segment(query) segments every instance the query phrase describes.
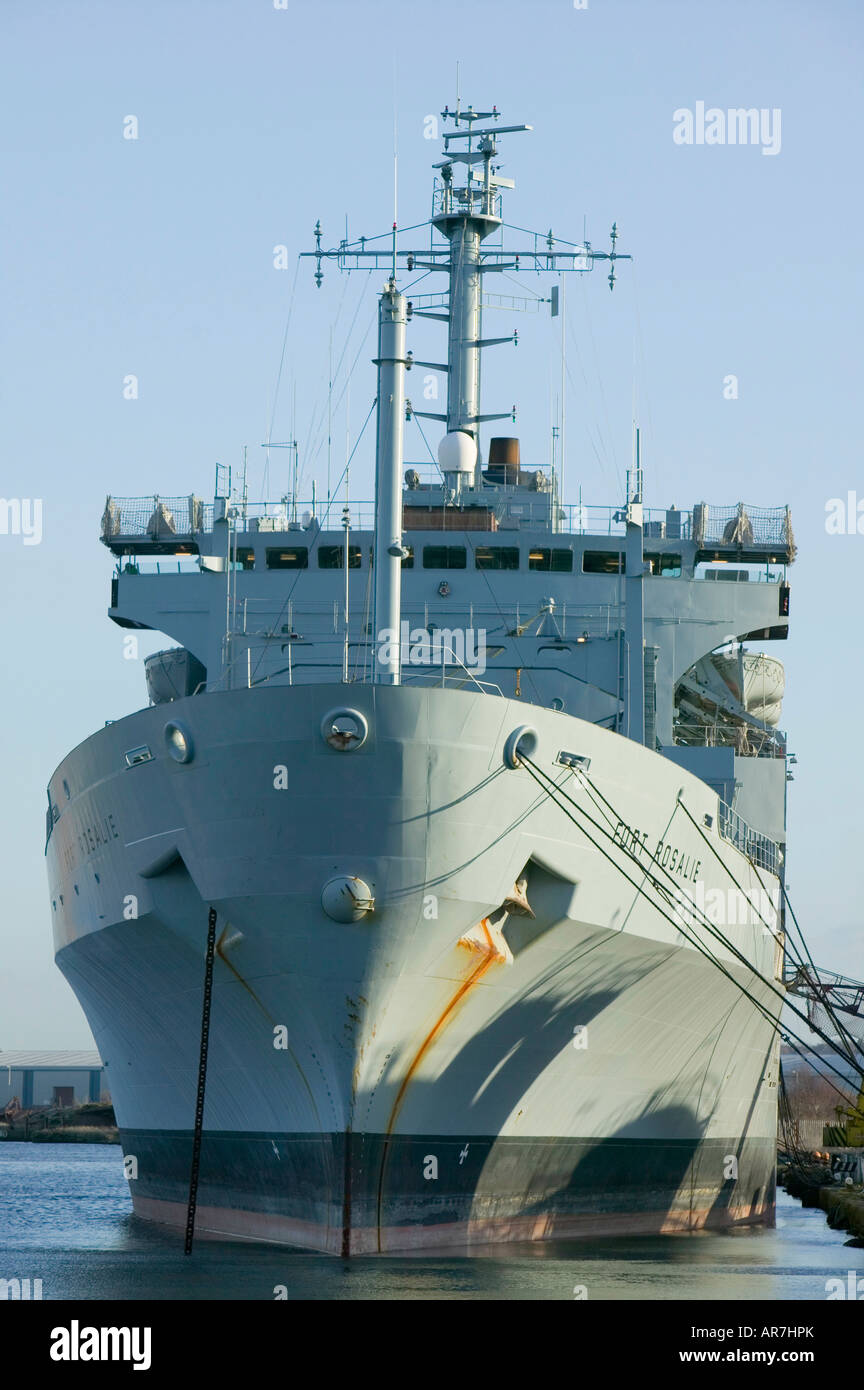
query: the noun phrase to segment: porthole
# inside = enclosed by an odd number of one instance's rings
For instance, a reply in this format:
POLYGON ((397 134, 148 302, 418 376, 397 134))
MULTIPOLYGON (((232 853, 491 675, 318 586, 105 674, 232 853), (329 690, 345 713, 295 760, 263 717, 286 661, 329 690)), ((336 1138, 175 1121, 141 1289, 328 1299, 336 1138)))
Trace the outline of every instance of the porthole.
POLYGON ((191 736, 183 725, 172 720, 165 727, 164 733, 166 745, 170 756, 179 763, 188 763, 193 757, 193 746, 191 736))

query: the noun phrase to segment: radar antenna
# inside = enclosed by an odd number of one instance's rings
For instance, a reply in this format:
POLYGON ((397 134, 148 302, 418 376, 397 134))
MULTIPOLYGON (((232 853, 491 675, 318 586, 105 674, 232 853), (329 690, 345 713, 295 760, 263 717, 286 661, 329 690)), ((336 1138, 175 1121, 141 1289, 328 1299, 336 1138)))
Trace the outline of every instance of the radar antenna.
POLYGON ((480 413, 481 354, 485 348, 518 341, 516 335, 483 338, 481 326, 484 276, 527 269, 558 274, 591 272, 596 262, 609 261, 608 284, 614 290, 617 261, 632 258, 617 251, 618 227, 613 223, 610 252, 595 251, 587 240, 580 243, 554 237, 551 230, 526 234, 534 240, 514 247, 488 243, 491 234, 505 227, 523 237, 526 232, 503 222, 502 194, 516 185, 499 173, 498 142, 501 136, 531 131, 531 125, 502 125, 497 105, 488 110, 465 109, 458 98, 455 111, 446 106, 441 113, 443 157, 436 163, 431 226, 444 240, 424 247, 397 247, 397 226, 375 238, 343 239, 335 248, 324 248, 320 220, 315 224, 315 250, 301 254, 315 258, 315 283, 321 287, 324 260, 333 260, 342 271, 380 266, 395 286, 397 268, 442 273, 448 276, 447 302, 412 307, 414 315, 442 321, 448 325, 447 362, 418 363, 447 375, 447 413, 413 412, 416 416, 441 421, 449 433, 464 432, 477 443, 482 422, 513 418, 513 412, 480 413))

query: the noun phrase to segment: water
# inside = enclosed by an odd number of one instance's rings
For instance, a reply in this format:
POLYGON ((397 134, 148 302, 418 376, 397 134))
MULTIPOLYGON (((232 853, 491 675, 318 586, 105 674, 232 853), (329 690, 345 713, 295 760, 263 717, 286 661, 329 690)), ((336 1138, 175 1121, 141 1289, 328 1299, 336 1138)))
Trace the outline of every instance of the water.
POLYGON ((41 1278, 43 1299, 274 1300, 276 1287, 284 1286, 288 1299, 430 1299, 573 1300, 576 1286, 584 1286, 589 1300, 826 1300, 826 1279, 864 1274, 864 1250, 845 1246, 846 1234, 829 1230, 822 1211, 804 1208, 783 1193, 779 1195, 777 1228, 681 1236, 575 1241, 493 1248, 481 1257, 339 1258, 235 1243, 199 1240, 191 1259, 182 1254, 182 1236, 133 1218, 119 1146, 30 1144, 3 1142, 0 1151, 0 1278, 41 1278))

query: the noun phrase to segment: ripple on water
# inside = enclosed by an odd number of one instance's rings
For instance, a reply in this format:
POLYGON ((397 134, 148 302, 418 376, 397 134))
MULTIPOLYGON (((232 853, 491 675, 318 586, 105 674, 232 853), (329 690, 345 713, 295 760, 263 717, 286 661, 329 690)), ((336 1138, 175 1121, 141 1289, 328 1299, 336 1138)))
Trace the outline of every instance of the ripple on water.
POLYGON ((482 1256, 342 1259, 286 1249, 200 1240, 191 1259, 183 1257, 181 1235, 133 1218, 120 1146, 4 1143, 0 1144, 0 1277, 42 1278, 45 1299, 273 1299, 280 1286, 291 1299, 421 1299, 572 1300, 583 1287, 589 1300, 824 1300, 826 1280, 852 1270, 864 1275, 864 1250, 844 1246, 845 1233, 830 1231, 820 1210, 803 1208, 785 1194, 779 1194, 777 1228, 670 1237, 648 1237, 492 1247, 482 1256))

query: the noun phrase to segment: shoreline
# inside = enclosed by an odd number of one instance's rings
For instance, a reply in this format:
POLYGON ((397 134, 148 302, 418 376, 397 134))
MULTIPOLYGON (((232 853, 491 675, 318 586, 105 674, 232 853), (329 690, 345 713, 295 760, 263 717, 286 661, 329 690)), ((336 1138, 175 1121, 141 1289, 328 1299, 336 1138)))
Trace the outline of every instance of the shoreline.
POLYGON ((42 1107, 21 1112, 12 1117, 0 1119, 0 1142, 65 1143, 120 1143, 112 1104, 102 1102, 88 1102, 78 1106, 62 1109, 54 1107, 42 1107))

